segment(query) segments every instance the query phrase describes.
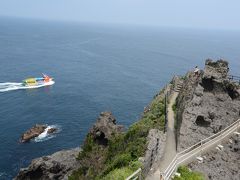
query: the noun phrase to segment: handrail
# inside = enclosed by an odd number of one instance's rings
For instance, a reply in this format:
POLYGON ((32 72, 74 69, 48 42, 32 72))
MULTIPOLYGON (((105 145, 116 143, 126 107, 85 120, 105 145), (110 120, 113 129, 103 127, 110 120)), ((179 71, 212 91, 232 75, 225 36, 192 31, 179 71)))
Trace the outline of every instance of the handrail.
POLYGON ((230 125, 224 129, 215 134, 213 134, 213 135, 208 137, 203 140, 202 140, 199 142, 184 150, 179 153, 180 154, 182 154, 190 150, 194 147, 198 145, 201 141, 203 142, 208 140, 209 139, 215 138, 215 136, 217 136, 223 132, 230 128, 239 122, 240 122, 240 119, 238 119, 238 120, 234 122, 230 125))
POLYGON ((230 75, 228 75, 229 78, 233 78, 240 79, 240 76, 230 75))
POLYGON ((141 173, 142 169, 140 168, 136 170, 133 174, 126 178, 126 180, 131 180, 133 178, 137 178, 138 176, 140 180, 141 178, 141 173))
POLYGON ((168 180, 173 172, 177 167, 179 165, 190 158, 191 158, 196 154, 202 151, 217 142, 218 141, 215 141, 219 136, 220 135, 222 136, 221 139, 217 140, 219 141, 226 137, 227 136, 240 127, 240 119, 239 119, 227 127, 223 130, 205 139, 200 141, 201 146, 197 146, 199 143, 199 142, 189 148, 177 154, 169 165, 166 169, 163 174, 165 180, 168 180), (190 150, 193 146, 194 148, 196 145, 197 147, 193 149, 190 151, 186 151, 186 150, 190 150), (191 154, 194 150, 197 151, 192 154, 191 154), (186 157, 185 157, 186 155, 190 155, 186 157), (181 158, 185 158, 183 159, 181 161, 181 158), (212 138, 213 137, 215 138, 212 138), (185 153, 186 152, 188 153, 185 153))
MULTIPOLYGON (((197 154, 198 153, 202 151, 207 148, 209 147, 207 146, 205 147, 197 147, 199 148, 198 151, 197 151, 189 156, 184 158, 184 159, 181 160, 181 158, 182 158, 186 155, 183 155, 179 157, 178 158, 178 154, 176 157, 177 161, 175 161, 172 165, 171 163, 171 167, 172 168, 168 169, 167 173, 165 170, 164 177, 165 179, 169 179, 171 174, 172 174, 177 167, 179 165, 190 158, 191 158, 197 154)), ((230 134, 231 133, 233 132, 231 132, 227 133, 224 137, 224 138, 230 134)), ((237 127, 233 128, 233 130, 237 129, 235 128, 237 127)), ((214 143, 213 144, 209 144, 209 145, 213 145, 214 143)), ((195 148, 194 150, 196 150, 195 148)))
MULTIPOLYGON (((184 150, 179 153, 177 153, 173 160, 171 162, 166 169, 163 174, 164 180, 168 180, 173 172, 177 167, 179 165, 185 161, 192 157, 200 151, 202 151, 212 145, 218 141, 215 141, 220 135, 222 136, 221 139, 217 140, 219 141, 226 137, 227 136, 240 127, 240 119, 237 120, 224 129, 213 135, 204 139, 188 148, 184 150), (195 150, 199 150, 191 154, 189 154, 195 150), (186 155, 190 155, 189 156, 185 157, 186 155), (184 159, 181 160, 181 158, 185 158, 184 159)), ((142 169, 140 168, 130 176, 125 180, 130 180, 135 177, 136 178, 138 178, 138 176, 141 180, 141 173, 142 169)))
POLYGON ((228 79, 239 83, 240 85, 240 77, 238 76, 230 75, 226 76, 228 77, 228 79))

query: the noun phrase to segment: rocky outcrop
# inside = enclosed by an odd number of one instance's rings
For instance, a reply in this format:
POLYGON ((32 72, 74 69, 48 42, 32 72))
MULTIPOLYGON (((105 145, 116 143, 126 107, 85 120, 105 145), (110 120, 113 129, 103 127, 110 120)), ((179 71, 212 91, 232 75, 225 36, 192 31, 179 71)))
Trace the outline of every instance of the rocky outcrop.
POLYGON ((223 180, 239 180, 240 176, 239 167, 240 169, 240 140, 238 136, 235 135, 230 138, 228 142, 223 143, 223 149, 221 150, 214 149, 211 151, 207 153, 202 155, 204 159, 202 163, 198 163, 197 161, 193 162, 188 165, 191 170, 198 171, 206 175, 206 177, 210 180, 216 180, 214 179, 223 180))
MULTIPOLYGON (((115 117, 113 116, 111 112, 102 112, 93 126, 88 133, 83 146, 83 151, 86 150, 84 153, 89 155, 79 158, 80 148, 64 151, 60 151, 48 156, 41 157, 36 159, 32 161, 30 165, 26 168, 22 168, 15 179, 17 180, 33 180, 31 179, 41 180, 68 179, 68 176, 71 175, 74 170, 81 168, 85 171, 89 169, 93 169, 97 173, 103 167, 105 150, 107 147, 109 139, 115 134, 121 133, 123 130, 123 126, 117 125, 115 117), (91 147, 91 150, 88 148, 91 147), (96 147, 96 149, 93 148, 96 147)), ((37 125, 27 131, 25 137, 35 137, 44 131, 47 127, 43 125, 37 125)), ((48 133, 52 133, 57 130, 53 128, 48 130, 48 133)), ((82 179, 89 179, 83 176, 82 179)))
POLYGON ((111 112, 102 112, 98 118, 96 123, 94 124, 89 133, 90 136, 93 137, 94 141, 99 144, 103 145, 107 145, 108 143, 108 141, 113 134, 122 132, 124 128, 122 125, 116 125, 116 120, 114 116, 113 116, 111 112))
POLYGON ((62 179, 67 180, 69 175, 71 174, 71 172, 79 167, 79 163, 76 159, 80 151, 80 148, 75 148, 75 149, 59 151, 49 156, 45 156, 40 158, 34 159, 31 163, 28 168, 24 168, 20 170, 20 171, 16 177, 15 180, 53 180, 62 179))
POLYGON ((240 117, 240 107, 239 86, 233 82, 228 79, 228 72, 229 70, 227 62, 222 60, 214 61, 207 59, 205 65, 205 69, 201 73, 199 77, 195 76, 193 72, 189 72, 186 76, 183 85, 182 91, 181 91, 177 100, 177 135, 178 151, 185 149, 198 142, 202 139, 206 138, 211 135, 218 132, 226 127, 235 121, 240 117))
MULTIPOLYGON (((38 136, 42 133, 44 132, 44 131, 47 127, 47 125, 41 125, 37 124, 31 128, 24 133, 21 137, 20 142, 25 143, 23 142, 28 142, 32 139, 38 136)), ((49 129, 48 129, 47 133, 49 134, 53 133, 58 129, 56 128, 51 128, 49 129)))
POLYGON ((37 124, 31 128, 24 133, 21 137, 20 142, 27 142, 31 140, 31 139, 36 137, 42 133, 47 127, 46 125, 39 125, 37 124))

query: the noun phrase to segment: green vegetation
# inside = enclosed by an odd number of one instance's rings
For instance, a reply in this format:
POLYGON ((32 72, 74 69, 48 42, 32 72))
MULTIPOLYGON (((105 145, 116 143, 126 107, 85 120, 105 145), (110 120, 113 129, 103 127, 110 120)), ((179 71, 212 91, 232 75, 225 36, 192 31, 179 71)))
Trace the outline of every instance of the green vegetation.
POLYGON ((172 107, 174 114, 175 119, 176 117, 177 107, 176 102, 175 100, 175 102, 172 106, 172 107))
POLYGON ((186 75, 179 77, 183 80, 186 80, 187 79, 187 75, 189 74, 184 74, 186 75))
POLYGON ((206 179, 204 177, 201 173, 197 172, 193 172, 189 170, 186 166, 180 166, 178 169, 178 173, 182 174, 181 175, 180 177, 175 176, 174 179, 175 180, 202 180, 206 179))
POLYGON ((158 94, 149 106, 149 110, 145 112, 142 119, 130 126, 126 133, 112 135, 114 136, 108 141, 108 146, 104 147, 95 143, 90 135, 87 136, 83 147, 83 151, 80 153, 78 158, 84 166, 79 169, 72 174, 69 178, 69 180, 86 179, 115 179, 117 176, 119 180, 124 179, 131 174, 140 167, 143 165, 138 161, 138 158, 144 156, 145 151, 147 147, 147 136, 150 129, 155 128, 162 130, 164 129, 165 116, 164 107, 164 96, 158 94))
POLYGON ((174 113, 174 128, 177 129, 177 101, 174 101, 176 102, 172 105, 172 109, 174 113))
POLYGON ((111 171, 105 176, 101 178, 98 179, 108 180, 117 179, 115 178, 119 179, 123 179, 123 180, 127 178, 129 176, 135 171, 143 165, 138 161, 133 161, 127 166, 125 166, 120 168, 116 168, 111 171))

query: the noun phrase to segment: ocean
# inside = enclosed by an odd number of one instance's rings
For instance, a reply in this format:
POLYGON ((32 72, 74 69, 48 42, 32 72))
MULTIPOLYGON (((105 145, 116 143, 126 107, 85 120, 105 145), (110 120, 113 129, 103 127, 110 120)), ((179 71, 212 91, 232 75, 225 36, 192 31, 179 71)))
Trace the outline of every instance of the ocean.
POLYGON ((139 119, 144 108, 152 99, 155 94, 170 81, 173 75, 183 75, 197 65, 203 69, 206 58, 229 60, 231 73, 239 76, 240 60, 240 31, 203 30, 159 27, 148 27, 134 26, 61 22, 5 18, 1 17, 0 22, 0 86, 8 82, 20 83, 24 79, 28 77, 39 77, 43 72, 55 78, 55 85, 34 89, 22 89, 14 90, 8 89, 0 93, 0 180, 12 179, 22 167, 26 167, 33 158, 53 153, 59 150, 77 147, 83 143, 85 135, 94 123, 100 112, 105 111, 111 111, 116 118, 118 123, 127 127, 139 119), (22 144, 18 142, 23 133, 37 123, 59 127, 59 132, 53 136, 36 139, 28 143, 22 144))

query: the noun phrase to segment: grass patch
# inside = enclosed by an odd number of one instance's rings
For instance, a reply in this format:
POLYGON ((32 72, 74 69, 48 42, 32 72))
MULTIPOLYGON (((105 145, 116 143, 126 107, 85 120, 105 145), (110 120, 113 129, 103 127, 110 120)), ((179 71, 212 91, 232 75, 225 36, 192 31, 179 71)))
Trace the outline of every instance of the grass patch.
POLYGON ((204 176, 201 173, 197 172, 190 171, 186 166, 181 166, 179 167, 177 172, 181 174, 181 176, 179 177, 175 176, 174 179, 175 180, 205 180, 204 176))

